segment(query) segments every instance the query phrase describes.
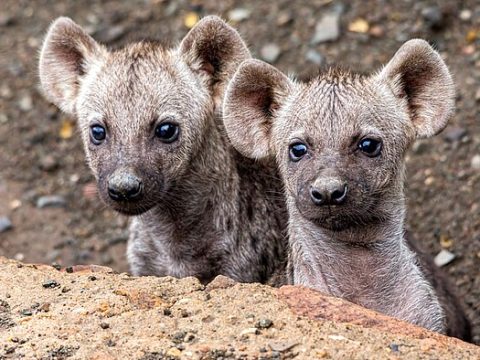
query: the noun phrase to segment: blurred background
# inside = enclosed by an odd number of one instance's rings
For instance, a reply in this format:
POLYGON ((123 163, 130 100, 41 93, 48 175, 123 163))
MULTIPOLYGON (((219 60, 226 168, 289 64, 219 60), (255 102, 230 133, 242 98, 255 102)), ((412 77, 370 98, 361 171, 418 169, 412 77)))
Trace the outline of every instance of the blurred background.
POLYGON ((413 37, 425 38, 440 51, 455 77, 458 90, 456 114, 445 131, 435 138, 416 142, 408 155, 408 228, 423 248, 437 260, 457 286, 475 327, 475 341, 480 344, 480 116, 477 111, 480 101, 480 2, 454 0, 340 1, 324 0, 296 1, 284 0, 267 2, 227 0, 183 1, 179 0, 93 1, 35 1, 1 0, 0 5, 0 255, 27 262, 56 263, 64 266, 82 263, 94 263, 109 266, 118 271, 128 271, 125 255, 128 220, 106 208, 97 197, 92 175, 86 165, 79 133, 75 126, 75 120, 64 115, 43 99, 38 87, 37 66, 39 47, 50 21, 61 15, 68 16, 81 25, 96 39, 114 48, 131 41, 154 37, 175 45, 203 15, 216 14, 226 19, 240 31, 255 56, 273 64, 285 72, 300 76, 334 64, 362 72, 374 71, 387 62, 402 43, 413 37))

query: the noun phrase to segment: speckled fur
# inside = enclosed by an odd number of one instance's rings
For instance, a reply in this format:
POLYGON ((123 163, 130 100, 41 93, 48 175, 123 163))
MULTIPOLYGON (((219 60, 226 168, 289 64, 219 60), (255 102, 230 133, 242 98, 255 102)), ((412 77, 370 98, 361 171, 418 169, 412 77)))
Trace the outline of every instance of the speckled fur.
POLYGON ((201 20, 186 36, 177 48, 167 49, 154 42, 135 43, 116 51, 109 51, 90 37, 77 25, 67 18, 59 18, 51 26, 42 49, 40 64, 40 79, 47 98, 78 119, 88 163, 96 177, 100 196, 103 201, 119 212, 138 216, 132 217, 127 255, 133 274, 182 277, 195 276, 205 283, 220 273, 242 282, 267 282, 284 268, 287 218, 281 183, 273 162, 256 162, 240 155, 230 144, 225 134, 221 117, 221 105, 225 85, 243 59, 249 58, 250 54, 237 32, 217 17, 208 17, 201 20), (146 197, 138 203, 117 203, 108 198, 107 179, 118 168, 132 169, 142 180, 146 197), (180 139, 171 144, 164 144, 154 136, 154 126, 167 117, 180 125, 180 139), (89 129, 93 123, 100 123, 107 128, 107 139, 100 145, 93 145, 89 138, 89 129))
POLYGON ((289 214, 290 259, 288 269, 290 282, 308 286, 433 330, 468 339, 469 325, 446 283, 437 276, 431 264, 405 240, 404 155, 415 138, 432 136, 445 127, 454 107, 454 86, 449 72, 440 56, 423 40, 413 40, 406 43, 383 70, 370 76, 362 76, 343 71, 331 70, 306 82, 291 80, 274 68, 257 60, 247 60, 239 68, 228 87, 224 103, 224 119, 227 132, 236 148, 246 155, 255 158, 275 156, 285 185, 289 214), (313 184, 326 179, 338 179, 347 184, 348 190, 346 201, 341 205, 317 206, 311 201, 309 191, 313 184), (358 150, 358 142, 365 137, 381 139, 384 146, 380 157, 368 158, 358 150), (299 162, 289 160, 289 145, 299 141, 308 145, 308 152, 299 162))

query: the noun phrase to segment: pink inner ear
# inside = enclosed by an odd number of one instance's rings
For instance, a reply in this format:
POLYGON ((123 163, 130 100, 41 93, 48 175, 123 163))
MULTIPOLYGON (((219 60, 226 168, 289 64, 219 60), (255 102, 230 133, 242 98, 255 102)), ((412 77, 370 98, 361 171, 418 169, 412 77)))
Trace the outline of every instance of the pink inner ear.
POLYGON ((200 68, 201 71, 205 71, 207 74, 212 75, 214 74, 215 70, 214 65, 209 62, 203 62, 200 68))

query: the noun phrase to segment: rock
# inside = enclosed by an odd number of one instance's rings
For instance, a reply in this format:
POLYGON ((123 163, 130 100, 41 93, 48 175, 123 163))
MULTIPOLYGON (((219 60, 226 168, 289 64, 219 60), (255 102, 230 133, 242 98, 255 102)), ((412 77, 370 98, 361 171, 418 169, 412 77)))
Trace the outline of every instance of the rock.
POLYGON ((316 25, 314 34, 311 40, 311 44, 315 45, 324 42, 337 40, 340 34, 339 22, 340 18, 340 12, 330 12, 326 13, 316 25))
POLYGON ((60 287, 60 285, 56 280, 50 279, 43 282, 42 286, 45 288, 53 288, 60 287))
POLYGON ((244 8, 237 8, 230 11, 229 10, 228 16, 229 20, 230 20, 234 22, 240 22, 249 18, 251 13, 251 10, 244 8))
POLYGON ((444 27, 445 23, 445 20, 443 14, 441 10, 438 6, 432 6, 422 9, 421 14, 423 18, 425 23, 430 29, 434 30, 438 30, 444 27))
POLYGON ((9 120, 8 115, 4 113, 0 113, 0 124, 6 124, 9 120))
POLYGON ((9 230, 13 227, 11 222, 9 218, 7 217, 0 217, 0 233, 1 233, 5 232, 9 230))
POLYGON ((55 170, 58 166, 58 163, 53 155, 49 154, 40 159, 39 164, 41 169, 48 172, 51 171, 55 170))
POLYGON ((355 20, 348 25, 348 29, 350 32, 363 33, 367 33, 369 30, 370 26, 368 22, 364 19, 363 18, 359 18, 355 20))
POLYGON ((278 289, 258 284, 238 284, 232 287, 211 290, 211 304, 204 301, 205 292, 196 280, 189 278, 179 279, 168 277, 130 277, 110 271, 101 274, 94 283, 89 280, 93 267, 85 267, 84 271, 67 273, 48 266, 25 265, 0 257, 0 289, 8 289, 8 304, 0 299, 0 320, 7 319, 12 325, 1 327, 0 349, 4 350, 25 339, 29 342, 15 351, 14 358, 85 359, 142 359, 185 358, 222 359, 284 358, 313 359, 317 358, 382 359, 403 354, 405 358, 480 359, 480 347, 447 337, 364 308, 344 300, 328 296, 300 286, 286 286, 278 289), (253 314, 256 319, 269 319, 278 326, 268 331, 261 331, 248 325, 248 319, 243 318, 234 325, 229 320, 232 314, 253 314), (193 300, 188 303, 190 314, 189 318, 180 318, 178 301, 187 297, 193 300), (69 286, 43 289, 39 286, 43 279, 51 279, 69 286), (173 342, 170 334, 178 334, 178 343, 173 342), (172 310, 168 317, 164 312, 171 306, 172 310), (102 331, 102 321, 110 326, 102 331), (394 354, 396 347, 391 344, 399 344, 399 352, 394 354), (194 332, 193 342, 186 340, 194 332), (206 316, 213 319, 208 322, 202 321, 206 316), (22 309, 26 309, 26 315, 22 315, 22 309))
POLYGON ((2 84, 0 87, 0 97, 1 97, 8 100, 12 98, 13 94, 11 88, 6 84, 2 84))
POLYGON ((0 26, 3 27, 9 26, 14 24, 14 20, 13 16, 10 15, 5 13, 1 13, 0 16, 0 26))
POLYGON ((471 19, 472 15, 472 11, 468 9, 464 9, 460 11, 459 18, 463 21, 469 21, 471 19))
POLYGON ((480 170, 480 154, 477 154, 473 156, 471 160, 471 167, 476 170, 480 170))
POLYGON ((266 61, 270 63, 274 63, 278 58, 280 55, 281 51, 279 47, 279 46, 274 43, 268 43, 261 48, 260 53, 261 58, 266 61))
POLYGON ((24 112, 26 112, 31 111, 33 107, 33 103, 32 99, 30 95, 26 94, 27 95, 22 96, 18 103, 19 109, 24 112))
POLYGON ((379 25, 375 25, 370 28, 369 33, 371 35, 378 38, 383 36, 385 31, 383 27, 379 25))
POLYGON ((283 12, 282 12, 278 15, 277 20, 276 22, 277 26, 284 26, 288 24, 293 20, 292 16, 290 12, 285 11, 283 12))
POLYGON ((439 267, 441 267, 446 265, 451 262, 456 258, 455 254, 454 254, 447 250, 443 249, 435 256, 434 261, 434 263, 439 267))
POLYGON ((66 205, 66 201, 64 197, 59 195, 48 195, 46 196, 42 196, 38 198, 36 204, 37 208, 56 207, 65 207, 66 205))
POLYGON ((318 66, 320 66, 323 64, 324 60, 323 56, 318 52, 312 49, 310 49, 306 52, 305 57, 305 59, 310 62, 318 66))
POLYGON ((448 141, 449 142, 454 142, 459 141, 467 134, 467 130, 465 128, 452 126, 452 127, 447 128, 443 135, 444 139, 448 141))
POLYGON ((267 318, 263 318, 265 319, 261 319, 255 324, 256 328, 261 329, 267 329, 269 328, 273 325, 273 321, 267 318))

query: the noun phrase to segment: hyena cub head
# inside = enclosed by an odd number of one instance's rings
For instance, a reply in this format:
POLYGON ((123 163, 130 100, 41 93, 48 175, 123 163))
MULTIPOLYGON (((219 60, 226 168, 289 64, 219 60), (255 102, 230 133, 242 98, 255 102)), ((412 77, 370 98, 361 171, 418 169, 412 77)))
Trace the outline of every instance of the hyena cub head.
POLYGON ((193 159, 210 139, 209 134, 214 126, 214 115, 223 97, 224 87, 241 62, 250 57, 249 52, 238 33, 219 18, 211 16, 203 19, 188 33, 177 48, 166 49, 156 42, 139 42, 116 51, 110 51, 90 37, 84 30, 68 18, 59 18, 50 27, 41 51, 40 66, 40 81, 47 98, 60 107, 63 111, 77 117, 89 165, 96 177, 101 198, 117 211, 128 214, 139 214, 148 210, 165 196, 173 184, 184 175, 193 159))
POLYGON ((376 74, 363 76, 337 71, 330 71, 304 83, 295 82, 271 66, 256 60, 247 60, 239 68, 228 87, 224 104, 224 120, 228 135, 236 148, 247 156, 259 158, 271 155, 276 157, 284 182, 290 206, 302 217, 330 230, 342 230, 379 221, 392 214, 391 210, 402 196, 404 167, 403 160, 405 152, 414 139, 433 136, 445 127, 454 107, 454 86, 447 68, 440 56, 424 40, 411 40, 403 45, 386 66, 376 74))

